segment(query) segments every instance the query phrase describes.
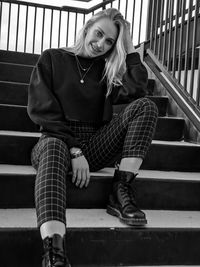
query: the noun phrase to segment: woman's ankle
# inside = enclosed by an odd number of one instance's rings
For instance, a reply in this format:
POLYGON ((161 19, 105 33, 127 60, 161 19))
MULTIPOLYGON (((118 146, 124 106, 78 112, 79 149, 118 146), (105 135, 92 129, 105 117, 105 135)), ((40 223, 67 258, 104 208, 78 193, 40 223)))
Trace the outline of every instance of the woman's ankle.
POLYGON ((40 226, 40 231, 41 237, 43 240, 47 237, 51 237, 55 234, 59 234, 62 238, 65 235, 66 231, 66 227, 64 223, 60 221, 52 220, 53 221, 48 221, 44 223, 40 226))

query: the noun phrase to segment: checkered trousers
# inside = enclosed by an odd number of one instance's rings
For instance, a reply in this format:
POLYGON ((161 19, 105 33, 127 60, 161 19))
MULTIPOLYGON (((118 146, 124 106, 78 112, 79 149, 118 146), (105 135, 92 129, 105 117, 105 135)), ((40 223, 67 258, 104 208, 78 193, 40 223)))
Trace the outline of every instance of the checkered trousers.
MULTIPOLYGON (((130 157, 138 157, 144 159, 152 140, 156 126, 158 113, 156 105, 152 101, 147 98, 140 98, 130 104, 107 124, 99 128, 91 123, 81 122, 69 122, 69 126, 75 134, 76 138, 80 140, 82 150, 88 162, 91 171, 95 171, 107 166, 108 163, 120 152, 121 158, 130 157)), ((48 137, 43 135, 35 146, 32 151, 32 163, 37 171, 35 186, 35 200, 38 223, 38 227, 46 221, 57 220, 66 224, 65 212, 66 208, 66 180, 67 174, 71 169, 71 162, 69 150, 66 144, 61 140, 54 137, 48 137)))

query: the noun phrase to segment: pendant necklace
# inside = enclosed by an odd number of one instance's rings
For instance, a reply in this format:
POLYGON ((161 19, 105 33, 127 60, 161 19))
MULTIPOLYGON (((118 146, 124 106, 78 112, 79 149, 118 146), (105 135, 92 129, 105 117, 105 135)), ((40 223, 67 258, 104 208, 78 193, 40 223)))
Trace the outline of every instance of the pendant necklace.
POLYGON ((77 55, 75 55, 75 57, 77 65, 78 70, 80 77, 80 83, 84 84, 83 83, 85 82, 84 79, 91 68, 93 66, 94 62, 92 62, 92 64, 87 68, 83 68, 80 63, 77 57, 77 55), (85 72, 82 76, 81 70, 85 72))

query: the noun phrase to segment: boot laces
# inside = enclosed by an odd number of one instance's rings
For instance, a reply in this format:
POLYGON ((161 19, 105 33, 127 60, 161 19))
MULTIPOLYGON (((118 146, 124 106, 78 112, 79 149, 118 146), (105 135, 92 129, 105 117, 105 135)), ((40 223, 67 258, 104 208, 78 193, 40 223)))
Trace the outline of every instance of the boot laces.
POLYGON ((131 180, 130 182, 126 182, 123 181, 119 182, 118 187, 118 191, 120 196, 121 196, 120 198, 122 202, 121 204, 124 206, 130 205, 130 204, 136 207, 138 206, 136 206, 135 195, 135 189, 133 189, 131 185, 131 180))
POLYGON ((48 267, 64 267, 65 265, 65 257, 64 257, 58 253, 55 253, 51 251, 47 252, 44 256, 44 259, 45 257, 48 263, 48 267))

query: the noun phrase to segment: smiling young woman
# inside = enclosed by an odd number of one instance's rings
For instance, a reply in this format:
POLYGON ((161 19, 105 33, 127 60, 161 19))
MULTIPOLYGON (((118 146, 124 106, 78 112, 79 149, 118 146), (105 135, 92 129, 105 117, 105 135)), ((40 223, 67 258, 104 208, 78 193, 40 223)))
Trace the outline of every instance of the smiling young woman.
POLYGON ((72 181, 78 188, 88 187, 90 180, 90 171, 96 171, 106 166, 114 157, 117 153, 121 152, 121 159, 115 172, 107 210, 109 214, 116 216, 124 223, 128 225, 143 225, 147 223, 145 214, 137 207, 132 187, 135 178, 151 143, 157 120, 157 109, 154 103, 145 97, 147 82, 147 72, 133 46, 130 34, 130 26, 118 10, 111 8, 97 13, 84 25, 74 46, 60 49, 49 49, 43 52, 32 74, 29 88, 28 105, 28 113, 30 117, 40 128, 42 135, 38 142, 33 148, 31 156, 33 165, 37 171, 35 186, 35 197, 37 220, 44 246, 43 267, 67 267, 71 266, 67 257, 65 249, 66 227, 66 181, 68 172, 72 170, 72 181), (112 105, 118 103, 129 103, 126 108, 116 116, 112 116, 112 105))

